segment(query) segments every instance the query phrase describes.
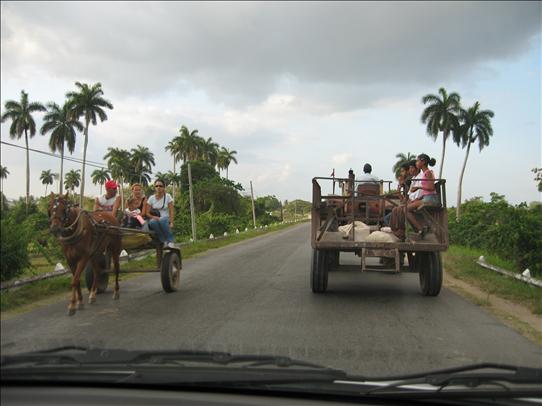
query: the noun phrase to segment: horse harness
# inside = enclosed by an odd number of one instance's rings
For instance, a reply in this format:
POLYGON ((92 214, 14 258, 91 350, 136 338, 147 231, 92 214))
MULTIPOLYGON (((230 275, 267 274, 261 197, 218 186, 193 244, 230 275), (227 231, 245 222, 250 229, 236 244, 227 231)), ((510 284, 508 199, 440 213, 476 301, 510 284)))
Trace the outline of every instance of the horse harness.
MULTIPOLYGON (((84 215, 89 221, 92 227, 93 239, 93 243, 91 247, 91 252, 90 257, 93 257, 98 251, 100 240, 99 238, 106 234, 111 234, 109 228, 104 220, 98 222, 92 217, 88 211, 84 210, 80 210, 74 221, 68 226, 63 228, 63 232, 71 230, 74 230, 73 233, 67 236, 59 236, 58 238, 61 243, 68 245, 74 245, 82 239, 84 227, 82 219, 84 215)), ((72 207, 68 202, 64 208, 63 218, 61 220, 63 225, 69 218, 69 213, 72 207)), ((58 200, 55 198, 53 209, 58 207, 58 200)))

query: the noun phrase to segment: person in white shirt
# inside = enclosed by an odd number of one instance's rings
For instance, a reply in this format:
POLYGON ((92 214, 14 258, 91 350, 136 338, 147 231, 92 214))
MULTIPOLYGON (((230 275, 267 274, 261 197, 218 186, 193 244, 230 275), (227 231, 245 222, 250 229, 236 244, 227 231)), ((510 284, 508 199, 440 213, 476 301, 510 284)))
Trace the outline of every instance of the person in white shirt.
POLYGON ((144 214, 150 219, 148 224, 150 229, 155 231, 160 241, 164 243, 164 247, 174 248, 174 237, 171 231, 173 227, 174 212, 173 199, 169 194, 165 192, 165 183, 162 179, 157 179, 154 184, 155 188, 155 194, 149 197, 146 202, 144 214))
POLYGON ((359 184, 374 183, 380 183, 380 178, 372 174, 371 175, 372 170, 372 166, 370 164, 366 163, 363 168, 363 172, 364 172, 357 180, 356 185, 356 189, 359 184))
POLYGON ((117 195, 118 184, 113 180, 108 180, 105 184, 106 191, 105 195, 95 197, 94 211, 105 211, 112 212, 116 216, 117 211, 120 206, 120 196, 117 195))

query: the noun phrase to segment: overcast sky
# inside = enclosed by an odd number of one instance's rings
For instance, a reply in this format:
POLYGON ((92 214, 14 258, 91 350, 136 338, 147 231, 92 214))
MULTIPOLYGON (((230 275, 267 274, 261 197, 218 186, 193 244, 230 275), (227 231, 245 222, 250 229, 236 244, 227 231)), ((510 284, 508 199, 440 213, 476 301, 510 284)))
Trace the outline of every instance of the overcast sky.
MULTIPOLYGON (((387 2, 272 3, 72 2, 1 2, 1 101, 19 98, 23 88, 34 101, 63 103, 66 92, 74 88, 74 82, 101 82, 106 96, 114 105, 107 121, 89 129, 88 159, 101 162, 108 146, 131 148, 139 144, 147 146, 156 154, 156 171, 172 170, 172 159, 163 149, 183 124, 237 152, 239 164, 230 166, 230 177, 248 187, 252 179, 256 195, 274 194, 281 199, 310 198, 312 176, 328 176, 335 167, 337 176, 346 176, 350 167, 359 175, 365 162, 371 163, 377 176, 390 180, 397 152, 426 153, 440 160, 441 143, 428 137, 420 120, 423 94, 437 93, 439 86, 459 93, 466 107, 480 101, 482 108, 495 111, 491 144, 479 154, 477 147, 471 151, 463 186, 463 198, 482 196, 487 199, 492 191, 504 194, 513 203, 540 199, 531 169, 541 165, 541 2, 387 2)), ((25 151, 2 145, 1 160, 11 173, 3 185, 9 198, 24 195, 25 151)), ((449 142, 444 166, 449 204, 454 204, 459 174, 465 151, 449 142)), ((31 153, 31 194, 45 193, 38 177, 44 168, 59 172, 59 160, 31 153)), ((47 150, 47 137, 38 135, 30 141, 33 148, 47 150)), ((10 141, 8 134, 9 124, 1 125, 1 140, 24 145, 24 140, 10 141)), ((83 136, 78 137, 74 157, 82 157, 83 136)), ((98 194, 98 189, 87 180, 86 193, 98 194)), ((67 170, 81 167, 68 161, 67 170)))

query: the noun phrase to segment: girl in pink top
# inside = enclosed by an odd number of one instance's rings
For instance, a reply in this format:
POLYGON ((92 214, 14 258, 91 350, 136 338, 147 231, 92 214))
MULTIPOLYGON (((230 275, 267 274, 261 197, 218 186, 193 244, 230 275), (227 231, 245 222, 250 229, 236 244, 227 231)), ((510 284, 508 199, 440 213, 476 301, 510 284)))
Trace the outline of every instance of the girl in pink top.
POLYGON ((427 154, 420 154, 417 158, 416 163, 416 167, 420 169, 421 173, 421 186, 416 186, 411 189, 412 192, 420 189, 420 194, 419 198, 408 203, 407 208, 407 217, 410 222, 418 231, 422 238, 424 237, 428 230, 427 227, 421 225, 413 212, 414 211, 423 204, 431 204, 435 205, 439 203, 438 196, 435 189, 434 175, 432 170, 429 169, 429 166, 434 166, 436 162, 434 158, 430 158, 427 154))

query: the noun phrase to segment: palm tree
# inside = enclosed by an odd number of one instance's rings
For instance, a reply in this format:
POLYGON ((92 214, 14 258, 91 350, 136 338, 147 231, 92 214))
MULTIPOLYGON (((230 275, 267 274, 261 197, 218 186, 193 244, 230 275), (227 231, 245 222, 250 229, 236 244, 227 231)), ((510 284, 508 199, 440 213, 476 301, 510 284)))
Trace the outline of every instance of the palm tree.
POLYGON ((181 175, 182 174, 169 171, 165 175, 168 182, 169 183, 171 184, 172 188, 173 197, 175 198, 175 186, 178 186, 179 191, 180 189, 181 175))
POLYGON ((0 120, 3 124, 8 118, 12 121, 9 132, 10 138, 15 139, 20 139, 24 133, 25 138, 26 152, 26 213, 28 213, 30 190, 30 174, 29 155, 28 138, 34 136, 36 132, 36 125, 32 113, 47 110, 40 102, 29 102, 27 93, 22 89, 20 102, 9 100, 5 102, 5 111, 2 115, 0 120))
POLYGON ((102 188, 106 181, 110 180, 110 176, 108 171, 106 168, 96 169, 91 174, 91 178, 94 185, 99 184, 100 184, 100 196, 102 193, 102 188))
POLYGON ((228 150, 227 148, 223 147, 222 147, 219 152, 217 159, 218 164, 221 169, 225 169, 226 171, 226 179, 228 179, 228 170, 229 166, 233 161, 236 165, 238 163, 236 157, 237 151, 233 150, 228 150))
POLYGON ((457 125, 457 115, 460 109, 460 95, 454 92, 448 95, 445 89, 441 87, 439 91, 440 96, 431 94, 425 95, 422 99, 423 104, 429 104, 422 113, 421 119, 422 123, 427 124, 426 130, 428 135, 436 141, 439 132, 443 133, 442 141, 443 140, 441 160, 438 179, 442 179, 443 168, 445 153, 446 142, 450 134, 457 125))
MULTIPOLYGON (((180 136, 176 136, 171 140, 165 148, 165 151, 169 151, 173 158, 173 173, 176 173, 176 163, 181 159, 181 155, 183 150, 183 140, 180 136)), ((175 182, 172 187, 172 193, 175 197, 175 182)), ((180 186, 180 180, 179 183, 180 186)))
POLYGON ((134 172, 139 174, 139 183, 142 183, 142 179, 146 172, 151 172, 152 168, 155 164, 154 155, 148 148, 137 144, 137 148, 132 148, 131 153, 131 161, 133 165, 134 172))
POLYGON ((207 162, 214 167, 217 163, 217 161, 219 150, 219 144, 213 141, 211 137, 205 139, 200 142, 201 154, 200 158, 207 162))
POLYGON ((459 117, 461 122, 454 133, 454 140, 457 144, 461 143, 463 147, 467 147, 464 161, 459 180, 457 199, 456 216, 456 222, 460 219, 461 196, 462 190, 462 183, 467 161, 469 156, 470 148, 471 144, 477 142, 480 150, 489 145, 490 138, 493 134, 491 120, 494 116, 494 112, 490 110, 480 110, 480 105, 478 101, 467 110, 461 109, 459 117))
POLYGON ((56 174, 52 173, 51 170, 45 170, 41 172, 40 181, 46 186, 45 191, 45 196, 47 195, 47 191, 48 185, 52 185, 56 176, 56 174))
POLYGON ((48 110, 44 117, 44 122, 41 128, 41 134, 44 135, 51 131, 49 146, 52 152, 60 151, 61 156, 60 167, 59 195, 63 193, 63 173, 64 151, 66 143, 70 154, 74 152, 76 139, 76 131, 83 131, 83 125, 78 119, 70 114, 70 107, 67 101, 61 108, 55 103, 51 103, 47 104, 48 110))
POLYGON ((402 153, 399 153, 395 155, 398 160, 394 165, 392 169, 395 175, 395 179, 399 177, 400 170, 402 165, 404 164, 408 164, 408 163, 416 158, 417 157, 409 152, 406 155, 402 153))
POLYGON ((104 94, 100 83, 96 83, 91 86, 85 83, 75 82, 75 86, 77 87, 77 91, 68 92, 66 95, 69 100, 73 115, 77 117, 84 117, 84 145, 83 152, 82 175, 80 194, 80 206, 83 207, 85 180, 85 174, 86 156, 88 141, 88 130, 90 123, 96 126, 98 117, 102 123, 108 118, 104 110, 105 108, 109 109, 113 109, 113 105, 107 100, 102 97, 104 94))
POLYGON ((73 196, 74 194, 75 196, 74 190, 75 188, 80 186, 81 177, 79 168, 78 170, 71 170, 66 173, 64 181, 65 187, 67 190, 71 190, 73 196))
POLYGON ((198 158, 200 148, 199 148, 202 138, 198 136, 198 131, 197 129, 190 132, 187 127, 183 125, 180 130, 180 135, 181 139, 180 141, 182 150, 181 155, 183 162, 185 163, 189 160, 197 160, 198 158))
POLYGON ((135 173, 131 170, 131 156, 129 151, 118 148, 109 147, 107 154, 102 158, 107 160, 108 167, 112 177, 118 180, 120 185, 121 205, 122 212, 124 209, 124 202, 123 187, 124 183, 127 179, 130 180, 130 176, 135 173))
POLYGON ((3 201, 4 197, 3 190, 3 180, 6 179, 9 172, 7 168, 8 167, 2 166, 0 164, 0 197, 1 195, 0 208, 4 209, 3 208, 4 203, 3 201))

